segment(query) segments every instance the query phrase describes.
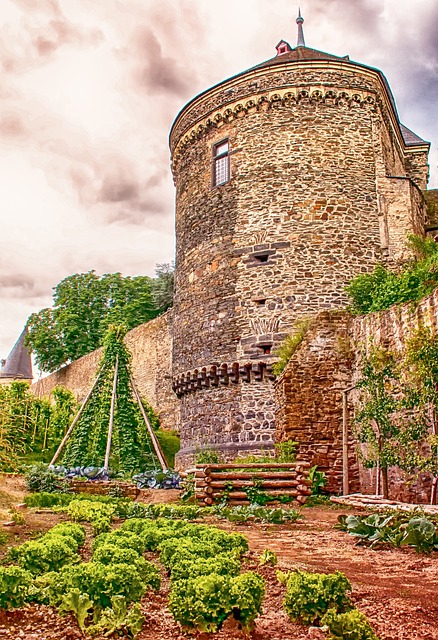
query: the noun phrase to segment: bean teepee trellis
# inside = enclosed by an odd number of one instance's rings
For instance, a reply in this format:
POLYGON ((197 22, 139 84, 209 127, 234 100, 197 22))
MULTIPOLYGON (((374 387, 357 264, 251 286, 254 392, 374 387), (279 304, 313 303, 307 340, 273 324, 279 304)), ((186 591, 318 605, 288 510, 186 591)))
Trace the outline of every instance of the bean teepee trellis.
POLYGON ((91 466, 109 468, 131 474, 150 469, 160 469, 167 471, 167 464, 159 443, 143 405, 130 368, 130 355, 124 343, 125 330, 121 327, 111 326, 104 339, 103 354, 95 381, 60 444, 50 464, 55 465, 63 452, 62 461, 66 467, 91 466))

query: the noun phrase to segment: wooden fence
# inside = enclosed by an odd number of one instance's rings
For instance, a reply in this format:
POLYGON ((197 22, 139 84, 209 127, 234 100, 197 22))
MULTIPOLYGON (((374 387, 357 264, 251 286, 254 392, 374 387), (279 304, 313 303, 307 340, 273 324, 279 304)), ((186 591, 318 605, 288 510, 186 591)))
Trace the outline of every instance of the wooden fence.
POLYGON ((195 480, 195 494, 198 501, 209 505, 227 498, 229 505, 249 503, 251 494, 257 491, 265 494, 263 498, 264 502, 277 502, 283 496, 289 498, 291 502, 303 504, 311 493, 308 475, 310 463, 302 461, 290 463, 226 464, 196 465, 194 470, 195 480), (253 491, 248 491, 251 487, 253 491))

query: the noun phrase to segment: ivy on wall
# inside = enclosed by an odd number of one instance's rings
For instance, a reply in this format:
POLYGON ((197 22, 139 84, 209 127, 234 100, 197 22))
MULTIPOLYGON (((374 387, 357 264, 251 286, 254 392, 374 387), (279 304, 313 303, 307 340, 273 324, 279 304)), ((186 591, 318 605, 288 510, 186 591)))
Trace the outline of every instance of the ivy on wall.
POLYGON ((408 261, 397 271, 392 271, 380 264, 376 266, 373 272, 357 275, 345 289, 351 301, 349 309, 355 316, 388 309, 391 305, 409 302, 417 303, 424 297, 430 294, 438 284, 438 245, 432 238, 409 235, 407 242, 408 247, 412 250, 414 257, 408 261))

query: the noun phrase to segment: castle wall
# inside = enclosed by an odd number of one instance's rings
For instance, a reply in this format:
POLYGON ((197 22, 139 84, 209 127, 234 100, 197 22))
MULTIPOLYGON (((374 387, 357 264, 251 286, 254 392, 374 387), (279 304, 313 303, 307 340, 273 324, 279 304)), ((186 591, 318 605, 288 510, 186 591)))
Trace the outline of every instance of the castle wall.
MULTIPOLYGON (((343 391, 351 386, 352 374, 353 354, 349 336, 351 317, 347 312, 320 312, 313 320, 301 344, 290 360, 283 373, 275 383, 277 440, 281 441, 291 439, 299 443, 299 457, 309 462, 311 466, 317 465, 318 469, 325 472, 328 480, 328 489, 332 492, 338 493, 342 491, 342 447, 343 391)), ((349 445, 349 475, 351 492, 359 490, 359 474, 355 451, 355 444, 350 432, 349 445)))
POLYGON ((393 188, 387 173, 405 174, 403 144, 376 73, 327 64, 314 68, 310 65, 294 70, 287 66, 260 70, 232 79, 198 97, 179 115, 171 134, 173 170, 176 188, 176 293, 174 305, 173 385, 181 400, 181 458, 189 455, 201 443, 244 451, 260 441, 272 446, 276 427, 270 403, 272 350, 292 331, 295 319, 327 309, 343 308, 347 301, 344 288, 355 274, 370 271, 378 261, 398 258, 404 249, 405 233, 413 230, 410 182, 393 188), (226 137, 230 147, 230 182, 212 189, 212 148, 226 137), (230 384, 216 384, 217 372, 225 365, 241 371, 240 377, 230 384), (264 371, 247 381, 243 372, 255 364, 264 371), (248 418, 256 407, 255 418, 248 418))
MULTIPOLYGON (((178 425, 179 404, 171 386, 171 342, 172 312, 170 311, 161 316, 135 328, 126 334, 125 342, 132 356, 132 370, 135 381, 141 395, 156 409, 159 414, 162 427, 166 429, 175 429, 178 425)), ((84 399, 92 385, 95 378, 101 356, 103 350, 99 349, 77 360, 33 384, 31 388, 34 394, 40 397, 49 396, 55 386, 62 385, 71 390, 80 402, 84 399)))

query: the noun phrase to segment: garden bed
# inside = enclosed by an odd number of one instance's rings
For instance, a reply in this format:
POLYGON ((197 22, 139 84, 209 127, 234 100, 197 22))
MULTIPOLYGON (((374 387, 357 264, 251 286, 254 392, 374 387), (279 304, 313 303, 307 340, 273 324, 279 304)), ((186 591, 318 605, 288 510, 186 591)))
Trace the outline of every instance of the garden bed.
MULTIPOLYGON (((438 640, 438 605, 436 598, 438 587, 438 553, 429 556, 419 555, 411 548, 374 550, 357 545, 355 539, 343 532, 333 528, 339 514, 346 510, 342 507, 323 507, 303 508, 304 519, 282 525, 250 524, 233 524, 210 516, 207 521, 229 532, 241 532, 249 539, 250 552, 245 560, 243 569, 261 572, 266 581, 267 592, 261 617, 257 618, 255 631, 251 637, 255 640, 300 640, 324 637, 319 630, 291 623, 281 606, 285 588, 276 581, 276 569, 289 570, 294 568, 318 572, 344 571, 353 586, 352 599, 359 610, 365 613, 376 632, 382 640, 438 640), (279 567, 259 567, 258 558, 266 547, 276 552, 279 560, 279 567)), ((0 615, 0 638, 23 638, 27 640, 74 640, 84 638, 72 616, 59 617, 56 611, 46 606, 34 605, 0 615)), ((168 578, 162 569, 162 589, 157 593, 149 591, 140 603, 145 622, 138 640, 182 640, 186 638, 168 610, 168 578)), ((65 514, 50 513, 38 514, 29 509, 25 513, 26 523, 11 529, 10 537, 13 544, 19 544, 65 519, 65 514)), ((198 634, 197 639, 237 640, 246 637, 231 620, 217 634, 198 634)), ((91 528, 87 526, 87 539, 91 538, 91 528)), ((9 490, 0 484, 0 490, 9 490)))

